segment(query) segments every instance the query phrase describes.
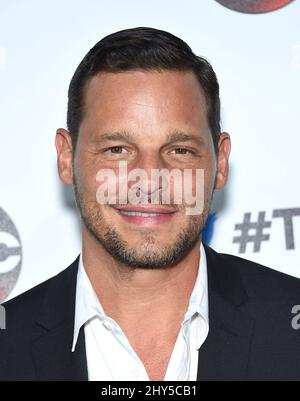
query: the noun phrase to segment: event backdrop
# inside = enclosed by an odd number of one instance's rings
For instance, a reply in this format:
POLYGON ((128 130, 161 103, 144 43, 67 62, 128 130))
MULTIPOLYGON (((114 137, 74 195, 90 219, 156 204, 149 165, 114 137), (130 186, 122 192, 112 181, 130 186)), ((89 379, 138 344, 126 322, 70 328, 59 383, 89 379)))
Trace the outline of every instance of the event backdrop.
POLYGON ((102 37, 117 30, 139 26, 149 26, 168 30, 188 42, 196 53, 207 58, 214 67, 220 81, 222 106, 222 128, 231 134, 232 146, 229 181, 226 189, 216 193, 204 237, 207 243, 217 250, 253 260, 288 274, 300 277, 300 196, 299 173, 300 133, 300 1, 212 0, 154 0, 150 1, 136 0, 62 0, 0 0, 0 276, 0 301, 14 296, 54 275, 69 265, 80 252, 80 223, 76 214, 71 187, 64 187, 58 180, 54 142, 56 128, 65 127, 68 84, 76 66, 89 49, 102 37))

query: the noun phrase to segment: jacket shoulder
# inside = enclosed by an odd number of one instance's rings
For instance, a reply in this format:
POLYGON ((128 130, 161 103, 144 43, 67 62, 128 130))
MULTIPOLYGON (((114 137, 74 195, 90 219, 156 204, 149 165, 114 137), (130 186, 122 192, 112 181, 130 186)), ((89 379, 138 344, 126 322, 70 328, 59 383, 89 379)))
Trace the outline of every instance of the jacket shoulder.
POLYGON ((223 253, 218 254, 223 260, 225 268, 228 269, 228 273, 233 270, 237 271, 249 296, 252 297, 258 297, 261 299, 266 299, 273 300, 277 302, 286 300, 287 301, 293 299, 299 303, 300 303, 300 279, 298 278, 258 263, 236 256, 223 253))
POLYGON ((30 323, 35 321, 39 314, 43 305, 44 299, 46 294, 50 288, 53 289, 59 288, 60 284, 66 281, 76 266, 77 259, 69 266, 56 275, 52 277, 8 301, 4 302, 2 305, 5 309, 7 324, 16 328, 30 325, 30 323))
POLYGON ((0 330, 0 380, 36 380, 36 367, 33 362, 32 355, 34 343, 42 338, 53 327, 58 327, 63 323, 65 324, 67 336, 68 334, 68 328, 72 319, 72 309, 73 295, 75 292, 78 262, 77 264, 77 258, 70 266, 55 276, 10 300, 2 304, 5 309, 5 328, 0 330))

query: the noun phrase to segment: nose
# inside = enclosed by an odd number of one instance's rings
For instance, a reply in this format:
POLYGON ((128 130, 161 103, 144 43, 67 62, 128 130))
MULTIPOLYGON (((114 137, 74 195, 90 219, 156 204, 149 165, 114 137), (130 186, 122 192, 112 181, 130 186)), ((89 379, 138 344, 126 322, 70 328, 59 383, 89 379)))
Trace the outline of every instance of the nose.
POLYGON ((163 184, 160 179, 156 179, 154 172, 163 168, 164 167, 159 155, 147 154, 142 157, 138 166, 136 166, 140 173, 138 182, 132 184, 130 188, 131 191, 136 191, 136 196, 146 200, 146 202, 159 203, 161 192, 160 192, 163 188, 163 184))

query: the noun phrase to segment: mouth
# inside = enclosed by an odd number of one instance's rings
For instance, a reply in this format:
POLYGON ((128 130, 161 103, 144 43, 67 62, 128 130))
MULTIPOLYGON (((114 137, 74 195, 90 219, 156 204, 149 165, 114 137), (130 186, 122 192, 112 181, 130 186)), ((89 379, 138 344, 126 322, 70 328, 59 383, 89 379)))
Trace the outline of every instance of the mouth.
POLYGON ((117 207, 113 208, 119 213, 123 220, 129 223, 142 226, 153 226, 169 222, 173 217, 176 212, 175 210, 170 208, 164 207, 151 207, 143 206, 131 205, 129 206, 121 207, 117 207))

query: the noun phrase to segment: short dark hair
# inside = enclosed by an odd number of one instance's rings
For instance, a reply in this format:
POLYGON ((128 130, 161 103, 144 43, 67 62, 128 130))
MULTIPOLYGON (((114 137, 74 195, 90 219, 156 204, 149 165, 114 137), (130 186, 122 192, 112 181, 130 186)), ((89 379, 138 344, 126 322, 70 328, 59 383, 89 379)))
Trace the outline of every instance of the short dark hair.
POLYGON ((216 152, 220 129, 220 108, 219 87, 216 75, 211 65, 205 58, 195 55, 186 42, 168 32, 148 27, 137 27, 116 32, 101 39, 85 56, 77 68, 71 80, 68 93, 67 127, 71 134, 74 148, 76 145, 79 129, 84 113, 84 91, 87 81, 100 72, 121 72, 138 70, 153 71, 173 70, 178 71, 190 71, 194 72, 204 92, 206 100, 208 122, 212 135, 214 145, 216 152))

